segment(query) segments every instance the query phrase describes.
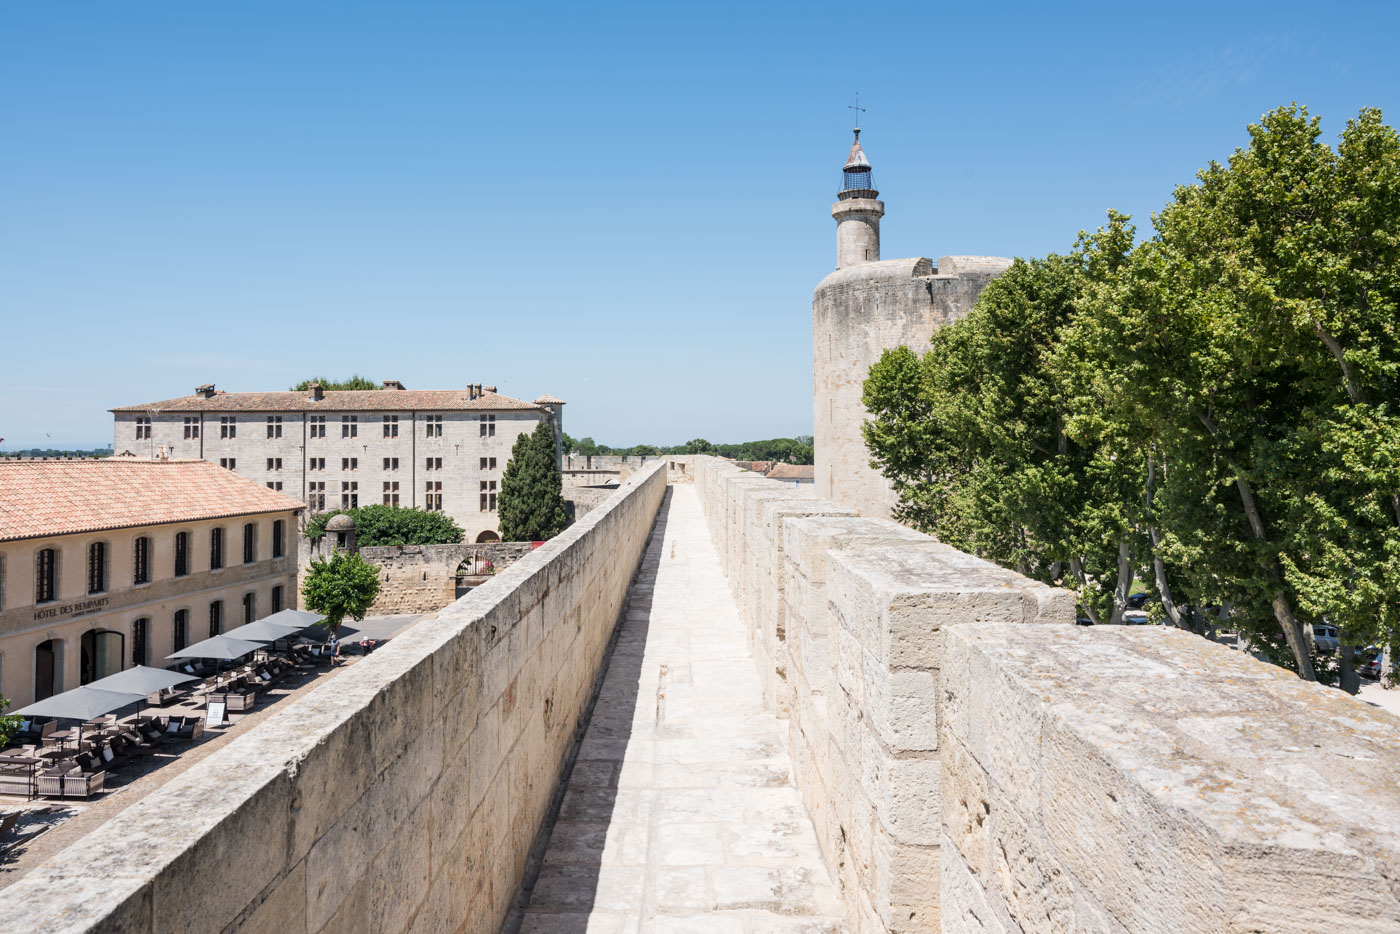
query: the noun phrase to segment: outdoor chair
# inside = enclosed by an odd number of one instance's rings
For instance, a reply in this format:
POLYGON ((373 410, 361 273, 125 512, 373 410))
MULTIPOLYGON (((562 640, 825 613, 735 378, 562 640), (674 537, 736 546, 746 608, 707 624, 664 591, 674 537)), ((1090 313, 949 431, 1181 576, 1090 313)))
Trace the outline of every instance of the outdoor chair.
POLYGON ((0 794, 28 797, 32 789, 28 765, 0 765, 0 794))
POLYGON ((178 737, 186 741, 191 742, 201 737, 203 732, 203 722, 201 718, 197 717, 190 717, 184 719, 183 723, 179 726, 178 737))
POLYGON ((41 724, 29 719, 21 721, 21 727, 11 739, 11 743, 28 743, 43 744, 49 735, 53 733, 57 726, 57 720, 50 720, 41 724))
POLYGON ((71 760, 40 773, 37 777, 37 792, 40 797, 63 797, 63 777, 70 771, 75 770, 75 765, 71 760))
POLYGON ((152 748, 165 744, 168 740, 167 734, 163 733, 159 725, 151 721, 146 721, 137 725, 136 730, 146 744, 152 748))
POLYGON ((101 771, 89 772, 74 770, 62 775, 63 796, 86 798, 103 790, 105 781, 105 773, 101 771))

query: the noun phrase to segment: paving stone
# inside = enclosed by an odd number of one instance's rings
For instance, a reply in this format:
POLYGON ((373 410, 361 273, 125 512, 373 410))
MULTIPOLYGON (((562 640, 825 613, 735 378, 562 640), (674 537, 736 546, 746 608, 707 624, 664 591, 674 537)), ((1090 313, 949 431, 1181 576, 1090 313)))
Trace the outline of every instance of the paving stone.
POLYGON ((777 718, 765 708, 757 667, 692 486, 672 486, 626 610, 619 636, 525 915, 521 934, 838 934, 846 931, 836 890, 820 860, 814 830, 793 781, 793 772, 777 718))

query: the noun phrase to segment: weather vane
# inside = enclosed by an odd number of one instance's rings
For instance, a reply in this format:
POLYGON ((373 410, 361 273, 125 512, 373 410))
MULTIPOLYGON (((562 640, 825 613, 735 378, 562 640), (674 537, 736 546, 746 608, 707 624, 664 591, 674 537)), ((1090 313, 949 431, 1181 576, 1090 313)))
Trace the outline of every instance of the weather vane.
POLYGON ((849 109, 856 110, 856 130, 859 131, 860 117, 861 112, 862 114, 867 109, 859 105, 859 92, 856 92, 854 105, 847 105, 849 109))

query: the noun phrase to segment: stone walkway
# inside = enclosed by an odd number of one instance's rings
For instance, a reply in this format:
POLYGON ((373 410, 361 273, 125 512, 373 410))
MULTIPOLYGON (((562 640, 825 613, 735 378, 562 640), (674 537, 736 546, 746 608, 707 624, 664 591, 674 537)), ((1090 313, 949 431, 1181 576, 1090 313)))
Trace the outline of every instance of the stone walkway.
POLYGON ((770 932, 843 933, 839 899, 821 860, 813 829, 796 790, 777 719, 763 707, 758 676, 693 487, 670 486, 636 584, 630 594, 625 620, 525 913, 521 934, 764 934, 770 932))

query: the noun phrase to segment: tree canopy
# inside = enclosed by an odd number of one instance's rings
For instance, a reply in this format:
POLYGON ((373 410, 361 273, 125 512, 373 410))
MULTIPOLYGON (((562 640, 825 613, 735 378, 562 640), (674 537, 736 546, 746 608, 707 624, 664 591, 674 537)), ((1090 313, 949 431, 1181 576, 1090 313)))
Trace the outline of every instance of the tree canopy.
POLYGON ((1119 619, 1132 581, 1140 574, 1156 597, 1154 614, 1184 628, 1200 625, 1206 606, 1247 631, 1256 647, 1306 678, 1335 679, 1355 690, 1351 647, 1394 641, 1400 610, 1400 137, 1371 109, 1348 123, 1335 150, 1319 140, 1318 120, 1296 105, 1267 113, 1226 165, 1211 163, 1153 219, 1154 235, 1138 244, 1127 217, 1111 212, 1104 228, 1080 238, 1069 256, 1018 261, 984 291, 971 315, 936 332, 922 357, 902 347, 885 354, 865 383, 867 447, 899 494, 898 516, 946 540, 1043 580, 1075 586, 1089 615, 1119 619), (1340 627, 1344 648, 1334 661, 1317 656, 1311 626, 1325 621, 1340 627))
POLYGON ((355 519, 357 543, 360 547, 458 543, 463 540, 464 530, 450 517, 443 513, 386 505, 369 505, 361 507, 335 510, 313 515, 308 522, 305 533, 308 538, 315 540, 324 537, 327 522, 335 515, 346 514, 355 519))
POLYGON ((307 608, 326 617, 320 624, 336 633, 346 616, 357 621, 364 619, 380 590, 379 569, 357 553, 353 554, 336 550, 328 559, 317 558, 311 562, 302 592, 307 608))
POLYGON ((323 390, 330 391, 363 390, 380 390, 384 386, 357 373, 344 380, 330 380, 323 377, 313 377, 302 381, 290 387, 291 391, 308 391, 312 383, 319 383, 323 390))
POLYGON ((544 541, 560 533, 568 525, 568 513, 562 494, 562 477, 556 457, 553 430, 548 421, 541 421, 532 433, 519 435, 513 447, 511 457, 503 473, 498 501, 498 513, 501 537, 507 541, 544 541))

